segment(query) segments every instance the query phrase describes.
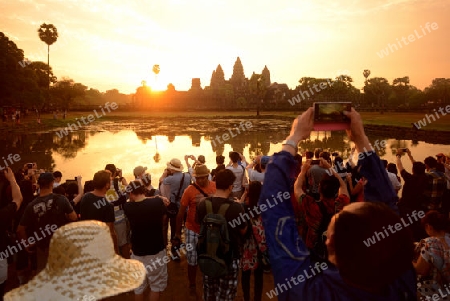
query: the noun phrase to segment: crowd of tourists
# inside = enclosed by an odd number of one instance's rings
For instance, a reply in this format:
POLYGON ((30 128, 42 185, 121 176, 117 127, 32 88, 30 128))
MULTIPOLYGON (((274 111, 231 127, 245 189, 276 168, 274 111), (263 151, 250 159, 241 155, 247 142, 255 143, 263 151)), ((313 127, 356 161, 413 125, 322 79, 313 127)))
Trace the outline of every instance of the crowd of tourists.
POLYGON ((197 293, 196 278, 199 271, 202 275, 203 300, 235 300, 240 279, 244 300, 261 301, 264 293, 279 300, 450 300, 450 155, 441 153, 416 162, 410 149, 397 149, 396 162, 380 160, 364 132, 360 115, 354 110, 345 113, 352 122, 348 135, 355 145, 347 161, 338 154, 318 149, 299 154, 297 143, 309 137, 313 127, 313 108, 295 118, 289 135, 283 143, 280 151, 270 156, 258 156, 250 160, 240 153, 232 151, 226 156, 217 156, 214 170, 204 156, 185 156, 183 161, 174 157, 155 184, 147 167, 139 166, 133 169, 134 178, 129 182, 122 175, 122 171, 112 163, 94 174, 92 180, 83 182, 82 175, 64 183, 62 173, 39 170, 36 163, 26 164, 15 173, 8 167, 0 174, 0 295, 7 300, 97 300, 134 290, 135 300, 143 300, 148 289, 148 300, 159 300, 168 285, 168 262, 187 260, 186 288, 192 296, 197 293), (8 280, 8 265, 16 271, 19 288, 4 292, 8 280), (264 273, 272 273, 275 287, 263 287, 264 273), (405 156, 412 162, 412 170, 408 171, 402 166, 405 156))

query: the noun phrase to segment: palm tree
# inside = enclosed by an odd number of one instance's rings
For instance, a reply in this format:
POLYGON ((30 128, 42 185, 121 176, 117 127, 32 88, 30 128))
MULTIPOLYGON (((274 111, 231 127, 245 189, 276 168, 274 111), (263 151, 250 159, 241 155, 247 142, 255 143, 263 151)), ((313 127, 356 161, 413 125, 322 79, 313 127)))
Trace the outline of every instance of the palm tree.
POLYGON ((49 94, 50 86, 50 75, 49 54, 49 46, 56 42, 58 37, 57 28, 52 24, 50 24, 42 23, 38 30, 39 38, 48 45, 48 100, 49 102, 50 92, 49 94))

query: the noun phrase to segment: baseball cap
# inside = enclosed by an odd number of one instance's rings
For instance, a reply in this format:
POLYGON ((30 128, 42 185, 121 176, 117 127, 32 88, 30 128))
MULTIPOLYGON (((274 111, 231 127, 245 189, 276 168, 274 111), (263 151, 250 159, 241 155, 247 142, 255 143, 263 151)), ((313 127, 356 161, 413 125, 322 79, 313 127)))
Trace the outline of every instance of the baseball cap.
POLYGON ((48 172, 44 172, 46 173, 41 173, 38 179, 38 184, 40 185, 47 184, 55 180, 55 179, 52 173, 48 172))

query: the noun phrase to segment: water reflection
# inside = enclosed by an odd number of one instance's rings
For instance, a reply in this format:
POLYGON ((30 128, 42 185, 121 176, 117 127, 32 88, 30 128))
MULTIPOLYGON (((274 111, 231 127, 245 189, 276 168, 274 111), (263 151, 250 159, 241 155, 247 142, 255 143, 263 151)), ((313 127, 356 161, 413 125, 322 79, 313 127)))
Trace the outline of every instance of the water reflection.
MULTIPOLYGON (((21 161, 12 167, 16 170, 22 165, 29 162, 37 162, 39 167, 49 170, 60 170, 63 174, 63 179, 69 179, 82 174, 84 180, 90 180, 96 171, 104 168, 107 163, 113 163, 124 171, 124 176, 129 180, 133 178, 132 171, 136 165, 147 166, 156 184, 168 161, 175 157, 183 160, 184 155, 205 155, 208 168, 214 168, 216 155, 226 155, 232 150, 240 152, 250 159, 259 154, 272 154, 281 149, 281 143, 289 133, 291 121, 269 119, 253 120, 253 128, 234 137, 222 144, 212 142, 217 135, 222 136, 231 127, 241 120, 216 120, 207 119, 196 121, 193 127, 185 120, 179 120, 169 123, 165 120, 150 123, 134 122, 121 123, 105 122, 99 123, 85 131, 74 132, 59 139, 56 133, 8 134, 1 137, 0 156, 6 156, 10 153, 21 155, 21 161)), ((429 155, 433 156, 439 152, 450 153, 450 145, 434 144, 410 140, 398 140, 390 133, 368 134, 371 142, 387 140, 387 148, 378 150, 379 155, 391 162, 395 162, 395 150, 400 147, 410 148, 416 160, 422 160, 429 155)), ((344 132, 313 132, 310 138, 300 144, 300 151, 313 150, 318 147, 332 151, 338 151, 344 158, 348 157, 352 145, 344 132)), ((411 163, 407 160, 403 160, 406 169, 411 170, 411 163)))

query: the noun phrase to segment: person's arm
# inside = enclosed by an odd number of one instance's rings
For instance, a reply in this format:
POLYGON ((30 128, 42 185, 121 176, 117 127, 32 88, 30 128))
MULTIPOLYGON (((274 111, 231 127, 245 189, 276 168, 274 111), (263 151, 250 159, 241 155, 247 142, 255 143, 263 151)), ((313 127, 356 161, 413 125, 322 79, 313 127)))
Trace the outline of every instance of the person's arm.
POLYGON ((349 159, 348 157, 348 162, 352 168, 355 168, 356 166, 354 162, 353 161, 353 157, 355 150, 355 148, 352 148, 350 154, 349 159))
POLYGON ((176 218, 176 232, 175 236, 179 238, 181 241, 181 237, 182 227, 183 223, 184 215, 187 209, 187 207, 181 204, 176 218))
POLYGON ((247 197, 248 192, 247 188, 242 195, 240 201, 240 203, 244 204, 247 197))
POLYGON ((410 150, 409 151, 409 147, 407 150, 407 154, 411 162, 412 163, 416 162, 413 157, 410 150))
POLYGON ((184 157, 187 168, 189 170, 190 167, 191 169, 191 166, 189 162, 189 157, 190 156, 186 155, 184 157))
POLYGON ((3 172, 5 176, 5 177, 9 182, 11 186, 12 197, 12 201, 16 204, 17 208, 18 211, 22 203, 23 199, 20 189, 15 179, 14 173, 12 172, 11 168, 7 167, 3 172))
POLYGON ((109 228, 112 240, 113 240, 114 246, 114 247, 116 254, 119 254, 119 252, 117 240, 117 236, 114 225, 114 222, 110 222, 106 223, 109 228))
POLYGON ((401 173, 404 169, 401 159, 401 154, 397 151, 396 160, 396 164, 399 172, 401 175, 401 173))
POLYGON ((242 164, 245 168, 248 164, 248 163, 244 155, 240 153, 239 153, 241 161, 241 166, 242 164))
POLYGON ((73 199, 74 204, 77 205, 81 200, 84 194, 83 190, 82 181, 82 176, 80 175, 76 177, 77 181, 78 188, 78 192, 77 196, 73 199))
POLYGON ((430 272, 431 268, 431 264, 426 261, 422 256, 423 255, 419 255, 417 262, 413 262, 414 269, 415 269, 417 274, 423 276, 428 276, 430 272))
POLYGON ((355 147, 359 154, 358 166, 361 166, 360 173, 367 181, 364 191, 364 198, 366 201, 379 202, 385 203, 395 211, 399 212, 396 204, 397 200, 397 195, 393 188, 387 173, 382 163, 370 144, 368 138, 365 134, 361 117, 359 113, 352 108, 351 112, 344 112, 345 115, 351 119, 350 130, 346 130, 350 139, 355 143, 355 147))
POLYGON ((307 159, 303 165, 302 165, 300 174, 298 176, 294 184, 294 191, 295 199, 298 200, 305 192, 303 191, 303 187, 305 180, 306 174, 307 172, 310 168, 311 159, 307 159))

